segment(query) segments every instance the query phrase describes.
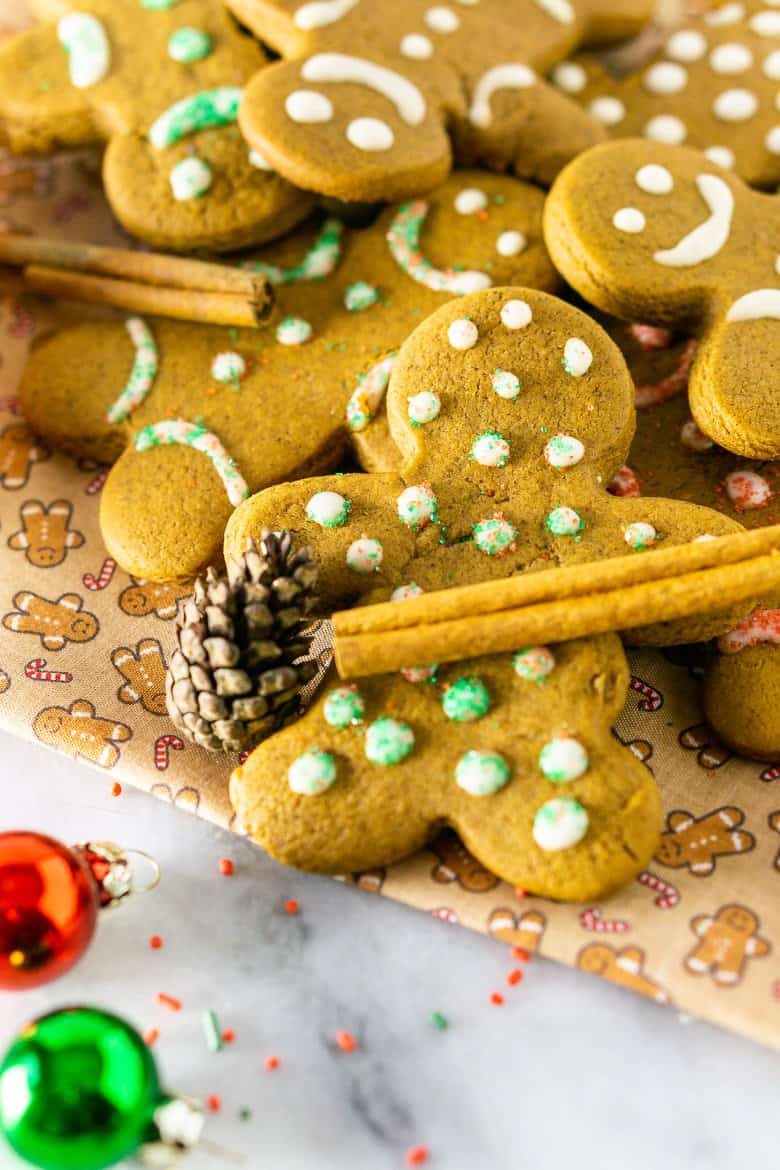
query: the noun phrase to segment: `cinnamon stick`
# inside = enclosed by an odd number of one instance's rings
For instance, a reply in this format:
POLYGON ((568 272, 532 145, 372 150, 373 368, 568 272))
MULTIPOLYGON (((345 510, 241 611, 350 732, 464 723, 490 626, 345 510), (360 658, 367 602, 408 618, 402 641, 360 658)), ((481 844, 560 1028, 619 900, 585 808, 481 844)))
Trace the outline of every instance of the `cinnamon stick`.
POLYGON ((456 661, 482 654, 503 652, 608 632, 629 630, 749 603, 780 587, 780 525, 710 542, 662 550, 665 556, 649 553, 643 556, 642 566, 655 555, 659 560, 637 582, 636 561, 624 558, 425 595, 405 601, 335 614, 335 663, 342 677, 353 678, 438 662, 456 661), (389 610, 401 611, 414 606, 417 612, 413 622, 404 614, 401 623, 392 627, 381 624, 390 620, 389 610), (467 602, 465 610, 452 605, 452 595, 459 593, 467 602), (521 598, 520 604, 506 606, 507 595, 521 598), (525 585, 507 592, 507 584, 525 585))

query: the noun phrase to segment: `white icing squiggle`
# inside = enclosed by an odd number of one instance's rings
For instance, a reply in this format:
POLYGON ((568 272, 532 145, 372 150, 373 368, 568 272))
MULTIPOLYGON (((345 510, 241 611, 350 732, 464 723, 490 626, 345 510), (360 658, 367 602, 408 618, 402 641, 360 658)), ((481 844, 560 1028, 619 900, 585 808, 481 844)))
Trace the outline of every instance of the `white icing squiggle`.
POLYGON ((336 23, 357 6, 360 0, 312 0, 297 9, 293 19, 297 28, 306 31, 321 28, 336 23))
POLYGON ((493 67, 482 76, 475 87, 469 112, 469 119, 473 125, 483 128, 489 126, 492 121, 492 114, 490 104, 493 95, 498 89, 511 88, 521 89, 533 86, 537 80, 537 76, 528 66, 520 64, 504 64, 493 67))
POLYGON ((394 71, 357 57, 339 53, 321 53, 311 57, 302 65, 301 76, 305 81, 315 83, 350 83, 363 84, 384 96, 393 104, 402 120, 411 126, 417 126, 424 120, 426 113, 426 103, 422 93, 411 81, 394 71))
POLYGON ((167 445, 182 445, 191 447, 206 456, 220 479, 231 503, 236 506, 249 495, 249 489, 235 462, 216 435, 200 425, 182 419, 162 420, 145 427, 135 436, 135 449, 139 452, 145 452, 155 447, 167 445))
POLYGON ((88 88, 102 80, 109 73, 111 54, 107 35, 102 22, 89 13, 71 12, 60 19, 57 28, 58 39, 68 53, 70 82, 75 87, 81 89, 88 88))
POLYGON ((159 360, 158 352, 153 335, 144 321, 139 316, 126 319, 125 325, 135 351, 133 366, 128 380, 122 392, 106 412, 106 421, 113 424, 125 421, 134 410, 144 401, 150 390, 158 372, 159 360))
POLYGON ((656 252, 653 260, 662 265, 672 267, 691 267, 715 257, 723 248, 729 237, 734 207, 734 198, 730 188, 724 180, 714 175, 702 174, 696 177, 697 189, 711 213, 708 219, 683 237, 673 248, 656 252))
POLYGON ((534 0, 537 6, 541 9, 554 20, 561 24, 570 24, 574 22, 576 18, 575 10, 569 0, 534 0))
POLYGON ((763 319, 780 319, 780 289, 759 289, 746 294, 733 303, 727 314, 727 322, 736 322, 763 319))
POLYGON ((385 395, 397 354, 392 353, 375 364, 359 381, 358 387, 353 391, 346 408, 347 423, 351 430, 360 431, 366 428, 378 412, 385 395))

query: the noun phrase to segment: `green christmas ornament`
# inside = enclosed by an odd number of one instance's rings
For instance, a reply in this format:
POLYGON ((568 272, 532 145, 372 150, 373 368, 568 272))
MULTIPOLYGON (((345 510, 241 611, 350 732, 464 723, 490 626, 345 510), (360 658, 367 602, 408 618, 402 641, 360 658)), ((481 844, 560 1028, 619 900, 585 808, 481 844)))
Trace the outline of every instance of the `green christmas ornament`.
POLYGON ((194 1102, 169 1097, 161 1091, 153 1058, 142 1038, 130 1025, 110 1013, 87 1007, 73 1007, 46 1014, 27 1025, 8 1049, 0 1065, 0 1129, 17 1154, 42 1170, 103 1170, 142 1150, 160 1154, 154 1165, 165 1166, 164 1151, 170 1150, 172 1166, 174 1157, 197 1142, 202 1124, 202 1109, 194 1102))

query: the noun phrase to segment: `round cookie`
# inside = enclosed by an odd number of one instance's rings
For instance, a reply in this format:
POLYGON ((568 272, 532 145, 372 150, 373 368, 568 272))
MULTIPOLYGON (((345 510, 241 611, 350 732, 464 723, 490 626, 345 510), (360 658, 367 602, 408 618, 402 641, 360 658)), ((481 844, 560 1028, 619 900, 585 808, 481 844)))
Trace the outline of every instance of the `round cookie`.
POLYGON ((304 227, 245 262, 273 281, 278 314, 265 330, 233 330, 167 321, 86 323, 44 340, 31 354, 20 389, 22 408, 38 433, 71 452, 116 463, 101 494, 101 525, 110 553, 125 569, 144 579, 186 580, 220 557, 224 524, 243 493, 336 468, 348 444, 347 404, 363 405, 367 387, 377 383, 376 373, 426 314, 465 287, 510 279, 516 274, 547 288, 557 280, 540 238, 542 193, 512 178, 468 172, 456 174, 414 209, 418 230, 416 261, 390 248, 385 236, 403 211, 389 207, 371 228, 351 232, 334 220, 304 227), (523 229, 526 248, 516 256, 502 256, 495 243, 503 234, 523 229), (454 208, 462 193, 479 188, 487 207, 466 216, 454 208))
MULTIPOLYGON (((318 559, 321 604, 325 613, 361 598, 386 599, 399 587, 413 584, 428 590, 621 555, 634 557, 638 582, 642 582, 642 551, 653 544, 682 544, 702 535, 738 531, 739 525, 713 511, 668 499, 616 498, 605 489, 624 462, 634 430, 633 384, 619 350, 592 318, 552 296, 524 289, 496 288, 450 302, 428 317, 403 345, 392 375, 388 398, 389 427, 403 459, 400 474, 329 477, 278 485, 243 502, 232 516, 225 534, 225 556, 230 558, 264 527, 294 529, 318 559), (351 506, 342 526, 325 529, 308 520, 307 503, 315 493, 334 490, 348 499, 351 506), (433 389, 442 403, 437 417, 425 426, 414 426, 408 415, 409 397, 433 389), (517 379, 517 395, 506 397, 507 374, 517 379), (370 541, 371 558, 354 557, 370 541)), ((642 629, 640 612, 631 640, 660 644, 707 639, 742 618, 746 606, 682 622, 642 629)))
POLYGON ((689 394, 692 414, 702 430, 721 445, 739 455, 751 458, 776 458, 780 453, 780 371, 776 359, 780 330, 780 199, 751 191, 735 176, 720 169, 695 150, 629 139, 596 147, 568 166, 555 183, 545 207, 545 239, 556 265, 575 290, 596 306, 621 317, 664 326, 682 325, 697 334, 701 342, 690 373, 689 394))
POLYGON ((265 741, 231 777, 230 796, 240 822, 253 839, 283 863, 324 873, 356 872, 391 863, 423 848, 445 822, 455 829, 472 855, 493 874, 538 896, 577 901, 599 899, 637 875, 649 862, 657 845, 661 823, 660 797, 651 773, 609 731, 622 706, 628 682, 627 664, 618 639, 612 635, 556 645, 553 665, 542 683, 522 676, 507 653, 441 667, 432 679, 413 683, 399 673, 362 680, 350 689, 360 699, 359 718, 337 724, 328 714, 339 685, 331 673, 317 700, 298 722, 265 741), (481 698, 465 721, 451 715, 460 706, 447 699, 466 685, 481 698), (315 752, 323 781, 302 789, 297 779, 315 752), (548 763, 576 755, 578 768, 552 772, 548 763))

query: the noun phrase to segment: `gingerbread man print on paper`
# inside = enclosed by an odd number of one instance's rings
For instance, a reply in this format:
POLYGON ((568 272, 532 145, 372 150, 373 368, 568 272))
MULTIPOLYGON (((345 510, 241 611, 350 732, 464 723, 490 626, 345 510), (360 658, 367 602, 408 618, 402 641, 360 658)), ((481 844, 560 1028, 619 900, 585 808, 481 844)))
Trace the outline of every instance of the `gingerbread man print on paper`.
POLYGON ((83 608, 83 600, 78 594, 64 594, 54 602, 33 593, 23 590, 13 596, 15 611, 4 615, 3 620, 4 627, 15 632, 39 637, 44 648, 50 651, 60 650, 70 643, 83 643, 91 640, 97 635, 99 624, 97 617, 83 608))
POLYGON ((151 714, 166 715, 165 683, 166 671, 166 662, 160 642, 152 637, 140 640, 135 648, 120 646, 111 651, 111 663, 125 680, 119 689, 118 696, 121 702, 131 704, 140 702, 145 710, 151 714))
POLYGON ((539 947, 546 928, 546 916, 539 910, 529 910, 518 915, 508 908, 498 908, 492 912, 488 920, 488 931, 491 937, 515 947, 519 947, 531 954, 535 953, 539 947))
POLYGON ((27 484, 33 465, 49 458, 49 451, 36 438, 24 422, 15 422, 5 427, 0 433, 0 484, 7 490, 18 490, 27 484))
POLYGON ((604 943, 592 943, 582 949, 577 958, 577 967, 581 970, 598 976, 634 992, 641 994, 661 1004, 671 1003, 668 993, 645 973, 646 953, 641 947, 629 946, 619 949, 604 943))
POLYGON ((98 716, 92 703, 84 699, 76 699, 68 708, 57 706, 45 708, 36 715, 32 725, 35 736, 42 742, 75 758, 82 758, 102 768, 112 768, 120 758, 120 744, 131 738, 131 729, 125 724, 98 716))
POLYGON ((545 208, 545 239, 556 266, 575 289, 595 306, 618 316, 662 326, 693 328, 700 341, 690 372, 689 399, 693 416, 703 434, 736 454, 760 460, 780 457, 780 367, 776 361, 780 332, 780 198, 751 191, 737 178, 694 150, 631 139, 595 147, 570 164, 556 181, 545 208))
POLYGON ((21 529, 8 537, 8 544, 11 549, 24 551, 27 561, 35 567, 45 569, 54 568, 63 562, 70 550, 82 546, 85 538, 82 533, 69 527, 73 509, 68 500, 56 500, 47 506, 36 500, 28 500, 20 508, 21 529))
POLYGON ((540 74, 580 44, 613 42, 638 32, 653 11, 647 0, 513 0, 456 0, 450 5, 431 5, 425 0, 406 0, 400 5, 383 0, 328 0, 311 4, 296 0, 229 0, 236 15, 286 59, 259 73, 246 89, 240 108, 240 125, 247 139, 282 174, 299 187, 348 200, 372 200, 413 196, 443 181, 450 169, 453 154, 462 165, 482 164, 548 183, 564 161, 604 135, 598 122, 540 79, 540 74))
POLYGON ((429 847, 439 860, 431 872, 432 879, 436 882, 445 884, 455 882, 470 893, 486 893, 498 886, 498 879, 481 865, 466 849, 455 833, 449 830, 444 830, 429 847))
POLYGON ((715 870, 717 858, 751 851, 755 845, 755 836, 740 827, 744 821, 744 813, 736 807, 723 807, 698 817, 681 809, 668 813, 666 827, 654 859, 661 864, 673 868, 688 868, 693 875, 700 877, 710 876, 715 870))
POLYGON ((690 925, 699 940, 684 961, 685 970, 695 975, 708 974, 720 987, 735 987, 743 979, 749 960, 765 957, 770 952, 770 943, 758 934, 760 924, 757 915, 746 906, 731 904, 721 907, 713 916, 701 915, 693 918, 690 925))

